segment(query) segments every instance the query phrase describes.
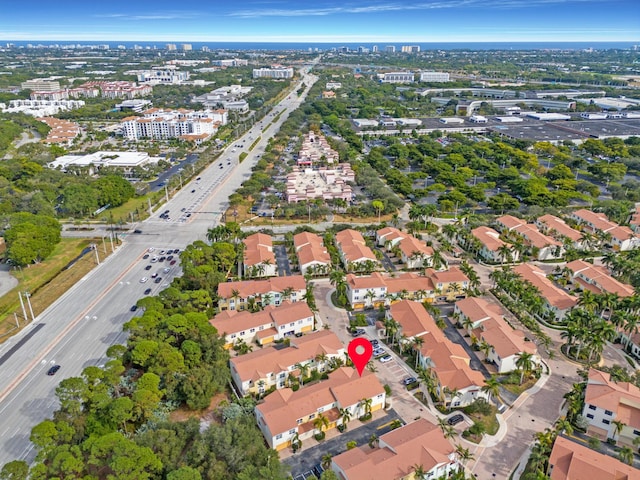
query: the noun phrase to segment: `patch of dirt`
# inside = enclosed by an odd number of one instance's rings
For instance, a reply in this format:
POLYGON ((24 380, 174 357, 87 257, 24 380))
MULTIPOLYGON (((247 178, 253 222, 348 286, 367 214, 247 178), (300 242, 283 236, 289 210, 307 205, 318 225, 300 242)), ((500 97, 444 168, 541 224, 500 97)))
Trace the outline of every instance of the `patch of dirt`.
POLYGON ((222 401, 229 401, 229 396, 225 393, 221 393, 214 396, 206 409, 194 411, 181 408, 171 412, 169 419, 174 422, 182 422, 192 418, 196 418, 210 422, 221 423, 221 419, 217 413, 218 407, 222 401))

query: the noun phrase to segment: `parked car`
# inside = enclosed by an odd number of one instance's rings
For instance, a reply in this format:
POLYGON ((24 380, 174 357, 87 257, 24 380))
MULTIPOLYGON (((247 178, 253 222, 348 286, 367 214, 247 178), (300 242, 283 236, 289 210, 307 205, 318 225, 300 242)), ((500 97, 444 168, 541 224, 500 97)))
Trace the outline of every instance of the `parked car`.
POLYGON ((52 376, 56 374, 57 372, 61 367, 60 365, 55 365, 51 367, 50 367, 47 372, 47 375, 52 376))
POLYGON ((153 281, 157 284, 158 284, 162 281, 162 277, 158 277, 153 281))
POLYGON ((148 277, 143 277, 140 279, 140 283, 146 283, 148 281, 148 277))
POLYGON ((143 257, 143 259, 148 259, 149 258, 149 254, 145 254, 143 257))
POLYGON ((151 288, 147 288, 144 292, 145 295, 149 295, 151 292, 151 288))
POLYGON ((158 273, 157 272, 153 274, 152 273, 151 278, 152 278, 154 279, 158 277, 158 273))
POLYGON ((177 260, 172 260, 170 263, 170 265, 175 265, 176 261, 177 260))
POLYGON ((148 265, 145 267, 145 271, 146 269, 147 271, 151 269, 152 267, 152 265, 148 265))
POLYGON ((404 379, 403 380, 403 384, 406 386, 410 385, 417 382, 417 379, 414 377, 408 377, 404 379))
POLYGON ((133 312, 137 311, 138 307, 137 305, 132 305, 130 309, 131 312, 133 312))
POLYGON ((457 414, 452 416, 451 416, 447 421, 448 424, 453 426, 463 421, 465 419, 464 418, 461 414, 457 414))
POLYGON ((385 355, 379 359, 381 363, 386 363, 392 361, 393 359, 391 355, 385 355))

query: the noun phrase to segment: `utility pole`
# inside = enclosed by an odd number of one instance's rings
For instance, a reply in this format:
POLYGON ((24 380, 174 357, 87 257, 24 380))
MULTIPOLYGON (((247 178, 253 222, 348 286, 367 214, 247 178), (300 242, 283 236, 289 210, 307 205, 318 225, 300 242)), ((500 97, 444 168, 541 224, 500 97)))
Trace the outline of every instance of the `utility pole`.
POLYGON ((100 261, 99 256, 97 250, 97 245, 93 244, 93 249, 95 254, 96 260, 97 265, 100 265, 100 261))
POLYGON ((110 242, 112 253, 115 251, 113 241, 113 237, 111 232, 109 235, 110 242))
POLYGON ((103 246, 104 253, 106 256, 107 251, 106 248, 106 244, 104 235, 102 236, 103 246))
POLYGON ((21 292, 18 292, 19 296, 19 298, 23 314, 23 318, 28 322, 28 318, 25 307, 21 292))
POLYGON ((31 313, 32 321, 35 321, 35 318, 30 300, 30 293, 28 292, 24 292, 26 298, 30 313, 31 313))
POLYGON ((20 328, 20 326, 17 314, 15 312, 13 313, 15 322, 16 322, 17 328, 20 328))

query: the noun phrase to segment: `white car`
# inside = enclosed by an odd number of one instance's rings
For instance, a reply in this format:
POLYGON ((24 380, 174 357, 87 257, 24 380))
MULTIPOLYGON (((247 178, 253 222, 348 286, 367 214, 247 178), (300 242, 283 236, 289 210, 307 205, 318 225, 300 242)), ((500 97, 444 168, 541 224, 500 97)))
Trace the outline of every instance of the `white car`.
POLYGON ((140 283, 146 283, 148 281, 148 277, 143 277, 140 279, 140 283))
POLYGON ((166 267, 168 268, 164 268, 163 271, 165 274, 168 273, 169 273, 170 269, 171 268, 166 267))
POLYGON ((150 253, 154 251, 155 249, 153 247, 149 247, 148 249, 148 253, 149 251, 150 253))
POLYGON ((393 360, 393 357, 390 355, 385 355, 379 359, 381 363, 385 363, 389 362, 393 360))

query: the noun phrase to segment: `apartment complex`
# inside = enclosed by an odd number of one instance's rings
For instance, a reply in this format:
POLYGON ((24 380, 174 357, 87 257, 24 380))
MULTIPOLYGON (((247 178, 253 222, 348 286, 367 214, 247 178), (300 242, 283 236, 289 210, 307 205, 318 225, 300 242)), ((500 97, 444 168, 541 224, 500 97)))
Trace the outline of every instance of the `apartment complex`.
POLYGON ((303 276, 308 273, 316 275, 325 275, 330 272, 332 265, 331 258, 325 246, 321 237, 315 234, 308 232, 301 232, 293 237, 294 246, 300 270, 303 276))
POLYGON ((420 72, 420 82, 450 82, 450 77, 449 73, 430 71, 425 72, 420 72))
POLYGON ((522 238, 525 245, 529 247, 537 260, 544 261, 562 258, 565 252, 563 243, 555 239, 540 232, 535 224, 530 224, 523 220, 510 215, 505 215, 496 219, 496 223, 502 232, 514 232, 522 238))
POLYGON ((291 337, 289 345, 283 348, 278 348, 271 346, 242 355, 230 359, 231 376, 237 390, 241 395, 256 394, 263 394, 271 388, 281 389, 289 386, 291 377, 299 378, 302 374, 301 368, 307 369, 307 376, 310 370, 321 372, 327 371, 331 363, 336 359, 345 360, 345 349, 341 342, 335 334, 327 329, 299 337, 291 337))
POLYGON ((535 224, 542 232, 562 242, 569 242, 575 249, 583 249, 582 238, 582 233, 568 225, 563 219, 549 214, 536 218, 535 224))
POLYGON ((380 436, 378 445, 374 448, 363 446, 346 451, 332 458, 331 468, 341 480, 368 480, 372 478, 378 478, 388 480, 401 480, 418 478, 414 476, 416 465, 420 465, 426 474, 422 477, 426 479, 447 478, 459 468, 454 448, 444 435, 439 427, 422 418, 407 425, 380 436))
POLYGON ((277 265, 275 256, 273 250, 273 244, 271 236, 261 233, 256 233, 247 237, 243 241, 244 246, 243 259, 243 274, 245 278, 270 277, 277 275, 277 265))
POLYGON ((73 141, 80 133, 80 128, 78 124, 65 120, 58 119, 53 117, 43 117, 38 119, 38 120, 48 125, 51 129, 43 142, 49 144, 55 144, 63 146, 71 146, 73 141))
POLYGON ((145 152, 128 151, 124 152, 118 151, 99 151, 90 154, 78 155, 69 154, 58 157, 54 161, 47 164, 49 168, 65 171, 69 170, 69 167, 77 167, 85 169, 89 175, 94 175, 99 170, 106 167, 119 169, 126 174, 132 172, 135 168, 144 167, 149 164, 156 164, 162 157, 151 157, 145 152))
POLYGON ((28 90, 40 92, 53 92, 61 90, 60 82, 58 80, 48 79, 38 78, 40 79, 31 79, 21 83, 21 90, 28 90))
POLYGON ((314 324, 314 316, 305 301, 293 303, 285 301, 278 307, 269 304, 262 310, 252 313, 248 311, 227 310, 217 314, 210 322, 225 339, 225 348, 230 348, 239 341, 249 344, 265 345, 281 339, 313 330, 314 324))
POLYGON ((45 117, 57 114, 61 112, 80 108, 84 106, 86 102, 79 100, 39 100, 19 99, 17 100, 10 100, 8 108, 5 104, 0 103, 0 110, 9 113, 22 113, 36 117, 45 117))
POLYGON ((521 279, 528 282, 540 291, 540 297, 543 301, 547 312, 553 316, 556 321, 561 321, 569 310, 577 305, 578 299, 564 290, 556 286, 539 267, 526 263, 516 266, 512 269, 521 279))
POLYGON ((327 380, 307 386, 295 391, 289 388, 280 389, 267 396, 262 403, 254 407, 258 426, 265 438, 269 447, 279 451, 289 446, 295 437, 302 441, 313 436, 317 432, 313 421, 321 415, 329 421, 326 430, 334 428, 342 422, 341 410, 346 410, 355 418, 364 415, 369 409, 372 413, 383 408, 385 404, 385 391, 377 376, 366 369, 360 377, 354 368, 342 367, 330 373, 327 380), (362 400, 370 401, 368 406, 362 400))
POLYGON ((631 383, 625 382, 616 382, 612 380, 610 374, 590 368, 585 392, 584 407, 582 414, 590 422, 586 433, 604 440, 611 438, 616 440, 618 444, 632 446, 634 440, 640 437, 640 389, 631 383), (622 429, 618 431, 616 422, 622 422, 622 429))
POLYGON ((56 101, 82 97, 95 98, 100 97, 112 99, 133 99, 139 97, 148 95, 152 93, 152 87, 149 85, 139 85, 135 82, 123 81, 88 81, 76 87, 57 90, 33 91, 30 95, 31 100, 45 100, 56 101))
POLYGON ((273 277, 263 280, 251 280, 219 283, 218 288, 218 307, 219 311, 232 310, 245 310, 251 308, 252 304, 260 306, 272 305, 279 306, 285 299, 294 302, 303 301, 306 294, 306 283, 302 274, 282 277, 273 277))
POLYGON ((285 197, 288 202, 293 203, 315 199, 322 199, 326 201, 337 200, 341 200, 345 202, 352 202, 354 194, 349 182, 355 182, 355 174, 349 163, 341 163, 331 167, 321 167, 316 170, 309 168, 293 167, 291 173, 287 174, 285 197))
POLYGON ((145 111, 143 117, 130 116, 122 120, 121 126, 124 137, 135 140, 143 138, 158 139, 180 138, 186 141, 192 141, 198 144, 212 136, 217 130, 219 126, 227 124, 227 112, 223 110, 213 110, 196 111, 184 109, 174 110, 166 110, 154 108, 145 111))
POLYGON ((381 83, 413 83, 415 80, 415 74, 412 72, 390 72, 386 73, 378 74, 378 78, 381 83))
POLYGON ((339 163, 339 156, 338 152, 331 148, 331 147, 324 136, 313 131, 310 131, 303 135, 302 145, 296 161, 297 165, 310 167, 318 163, 323 162, 329 164, 339 163))
POLYGON ((189 80, 191 74, 187 71, 180 71, 174 66, 167 65, 163 67, 154 67, 150 70, 142 71, 137 73, 137 78, 139 82, 155 85, 160 84, 181 84, 189 80))
POLYGON ((585 209, 580 209, 571 213, 570 218, 575 221, 588 231, 592 233, 599 233, 606 236, 604 243, 611 246, 615 251, 626 251, 631 250, 640 246, 640 240, 629 227, 621 226, 614 222, 610 221, 604 213, 598 213, 585 209))
POLYGON ((289 79, 293 78, 294 74, 294 70, 292 67, 274 66, 270 67, 272 68, 261 68, 253 69, 253 78, 255 79, 259 78, 282 79, 289 79))
POLYGON ((498 305, 480 297, 473 297, 457 301, 454 311, 460 318, 462 324, 467 325, 467 329, 471 336, 481 343, 487 343, 490 347, 485 354, 488 361, 494 363, 499 373, 505 373, 517 370, 516 362, 520 354, 527 353, 532 355, 533 364, 540 364, 535 343, 526 339, 524 331, 513 329, 504 319, 503 309, 498 305))

